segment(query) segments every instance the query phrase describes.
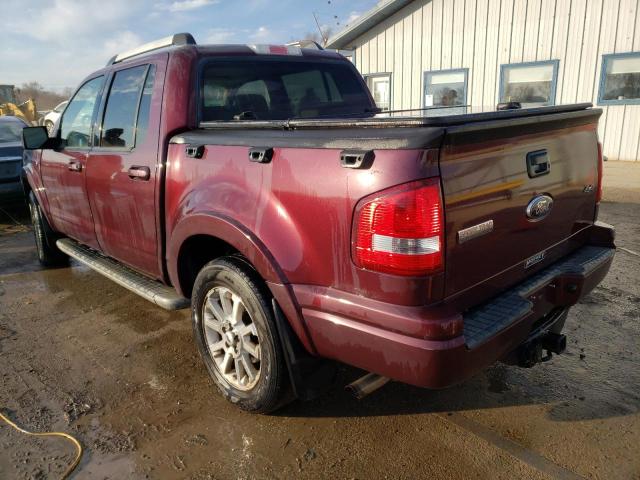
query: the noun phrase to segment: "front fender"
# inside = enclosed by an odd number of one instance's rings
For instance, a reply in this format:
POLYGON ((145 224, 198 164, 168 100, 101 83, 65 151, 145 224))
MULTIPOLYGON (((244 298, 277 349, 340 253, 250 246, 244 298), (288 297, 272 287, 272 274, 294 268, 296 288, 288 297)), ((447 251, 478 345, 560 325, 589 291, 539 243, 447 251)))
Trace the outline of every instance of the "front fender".
POLYGON ((26 198, 28 198, 28 190, 32 191, 40 207, 42 213, 50 226, 54 227, 50 214, 49 204, 45 189, 41 179, 40 170, 40 158, 42 151, 25 150, 23 153, 23 187, 25 191, 26 198))

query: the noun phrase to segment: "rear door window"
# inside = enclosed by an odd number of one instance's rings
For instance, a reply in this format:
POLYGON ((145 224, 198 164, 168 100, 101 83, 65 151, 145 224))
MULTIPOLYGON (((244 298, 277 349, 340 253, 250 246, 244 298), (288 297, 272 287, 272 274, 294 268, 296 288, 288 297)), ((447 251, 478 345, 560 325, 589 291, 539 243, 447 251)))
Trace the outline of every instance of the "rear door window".
POLYGON ((143 144, 147 133, 149 121, 152 95, 156 69, 155 65, 151 65, 147 74, 140 102, 136 127, 136 131, 135 144, 139 146, 143 144))
POLYGON ((221 121, 254 119, 261 120, 279 120, 294 118, 336 117, 354 115, 365 116, 372 113, 373 106, 358 73, 351 64, 345 61, 295 59, 258 59, 252 57, 232 60, 227 59, 213 60, 205 65, 201 84, 201 117, 203 121, 221 121))
POLYGON ((142 65, 135 67, 118 71, 114 75, 106 105, 101 133, 100 147, 130 148, 134 147, 136 122, 138 115, 138 109, 149 66, 142 65))

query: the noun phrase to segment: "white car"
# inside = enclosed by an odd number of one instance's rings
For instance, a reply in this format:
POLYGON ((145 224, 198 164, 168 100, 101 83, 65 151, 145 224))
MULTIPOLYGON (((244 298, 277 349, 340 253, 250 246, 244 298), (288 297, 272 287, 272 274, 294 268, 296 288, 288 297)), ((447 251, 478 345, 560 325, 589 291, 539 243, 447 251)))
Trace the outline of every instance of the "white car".
POLYGON ((64 101, 59 104, 52 110, 45 115, 42 119, 41 124, 46 127, 49 134, 51 134, 53 130, 55 124, 60 117, 69 101, 64 101))

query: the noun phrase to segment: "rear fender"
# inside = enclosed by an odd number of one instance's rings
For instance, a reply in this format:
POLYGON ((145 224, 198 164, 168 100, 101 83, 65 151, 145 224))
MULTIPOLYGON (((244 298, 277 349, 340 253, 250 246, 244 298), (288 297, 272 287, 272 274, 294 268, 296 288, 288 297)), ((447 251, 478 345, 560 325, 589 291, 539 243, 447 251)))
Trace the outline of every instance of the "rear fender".
POLYGON ((206 235, 220 239, 232 246, 246 258, 263 279, 286 316, 297 336, 310 353, 316 353, 311 341, 289 282, 275 260, 273 256, 262 242, 250 231, 245 227, 232 219, 216 212, 201 212, 182 219, 173 229, 167 252, 167 259, 168 271, 171 282, 180 294, 185 295, 180 284, 178 259, 182 245, 191 237, 198 235, 206 235))

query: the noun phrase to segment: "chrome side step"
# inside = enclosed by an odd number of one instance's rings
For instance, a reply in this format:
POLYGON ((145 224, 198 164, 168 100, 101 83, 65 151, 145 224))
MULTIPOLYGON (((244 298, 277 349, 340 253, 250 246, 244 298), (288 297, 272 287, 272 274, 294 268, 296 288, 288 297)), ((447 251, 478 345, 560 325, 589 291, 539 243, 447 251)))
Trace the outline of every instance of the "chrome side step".
POLYGON ((158 281, 149 278, 118 262, 76 242, 68 238, 63 238, 55 242, 59 249, 71 257, 122 286, 146 299, 167 310, 176 310, 190 307, 189 299, 182 297, 171 287, 165 285, 158 281))

